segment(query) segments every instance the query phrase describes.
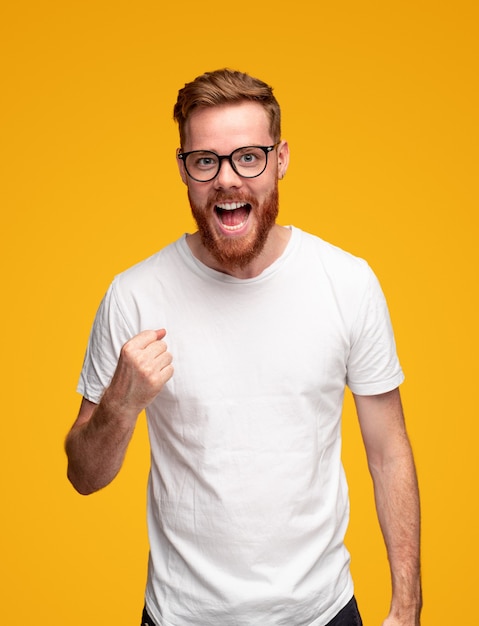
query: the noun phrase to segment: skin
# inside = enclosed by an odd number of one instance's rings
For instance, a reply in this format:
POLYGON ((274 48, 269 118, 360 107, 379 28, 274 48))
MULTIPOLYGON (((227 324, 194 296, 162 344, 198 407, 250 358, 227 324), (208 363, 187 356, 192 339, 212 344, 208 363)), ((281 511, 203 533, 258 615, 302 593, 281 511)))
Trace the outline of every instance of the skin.
MULTIPOLYGON (((283 140, 269 158, 265 172, 256 179, 245 179, 236 174, 227 161, 223 161, 219 176, 207 183, 197 183, 187 176, 182 161, 178 159, 179 174, 188 188, 188 196, 200 230, 187 238, 192 253, 210 268, 241 278, 255 277, 280 257, 288 242, 291 231, 276 224, 277 203, 275 197, 278 180, 284 176, 289 162, 288 144, 283 140), (218 216, 215 205, 247 201, 252 208, 240 229, 227 229, 218 216)), ((419 555, 420 514, 417 481, 412 452, 406 431, 399 390, 375 396, 354 396, 375 493, 376 506, 390 565, 393 591, 390 612, 382 626, 418 626, 421 606, 419 555)), ((144 330, 123 345, 113 378, 98 405, 83 398, 77 418, 66 439, 69 479, 80 493, 89 494, 109 484, 120 470, 139 415, 155 398, 173 374, 172 358, 165 341, 166 330, 144 330)), ((187 122, 184 151, 203 149, 226 155, 241 146, 274 144, 266 114, 259 104, 246 102, 195 111, 187 122)))
POLYGON ((67 437, 65 446, 68 459, 68 478, 79 493, 86 495, 94 492, 109 484, 120 470, 140 412, 150 404, 173 374, 172 357, 163 338, 167 332, 163 329, 156 331, 150 330, 141 332, 130 340, 123 346, 115 372, 111 382, 98 405, 83 398, 78 416, 67 437))
POLYGON ((387 393, 374 396, 354 396, 369 468, 373 481, 377 513, 386 546, 392 579, 392 597, 389 616, 383 621, 383 626, 419 626, 422 601, 420 566, 420 510, 418 484, 412 452, 406 429, 399 389, 395 389, 387 393))
MULTIPOLYGON (((247 251, 253 247, 263 224, 263 217, 270 208, 268 204, 272 193, 277 192, 278 178, 282 178, 286 172, 289 161, 289 148, 286 142, 282 141, 275 152, 270 153, 266 170, 261 176, 251 179, 242 178, 233 170, 228 162, 224 160, 217 178, 207 183, 197 182, 188 177, 182 161, 178 159, 179 170, 183 181, 188 186, 188 194, 193 213, 200 227, 199 216, 204 223, 219 249, 225 253, 221 258, 205 245, 201 228, 187 240, 194 255, 207 266, 239 278, 251 278, 257 276, 281 255, 289 239, 290 231, 274 223, 278 209, 273 209, 274 217, 270 223, 264 244, 246 264, 227 261, 227 251, 233 249, 238 257, 238 250, 247 251), (215 205, 222 200, 230 202, 247 200, 253 204, 247 222, 241 230, 231 232, 224 228, 215 210, 215 205)), ((195 110, 186 123, 186 140, 182 151, 211 150, 221 155, 230 153, 238 147, 253 145, 269 146, 276 143, 270 133, 268 116, 260 104, 249 102, 195 110)))

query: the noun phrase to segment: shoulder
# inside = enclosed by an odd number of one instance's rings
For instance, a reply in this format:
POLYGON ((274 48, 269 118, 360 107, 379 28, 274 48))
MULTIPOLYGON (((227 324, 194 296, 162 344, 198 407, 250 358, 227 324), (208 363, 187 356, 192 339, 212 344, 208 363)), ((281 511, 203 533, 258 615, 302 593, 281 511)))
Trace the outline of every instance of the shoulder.
POLYGON ((300 242, 300 247, 303 261, 309 264, 313 272, 320 272, 326 275, 329 279, 335 283, 357 284, 358 282, 363 285, 368 284, 374 275, 366 260, 351 253, 310 233, 296 229, 300 242))
POLYGON ((181 268, 183 264, 177 244, 182 244, 180 239, 147 258, 116 275, 109 287, 100 306, 97 316, 100 328, 125 328, 127 339, 145 329, 164 327, 165 323, 165 306, 175 289, 181 289, 182 283, 181 268))
POLYGON ((111 286, 116 293, 132 293, 147 290, 154 287, 154 285, 159 283, 179 265, 180 256, 178 248, 181 243, 182 239, 179 239, 160 250, 154 254, 116 275, 111 286))

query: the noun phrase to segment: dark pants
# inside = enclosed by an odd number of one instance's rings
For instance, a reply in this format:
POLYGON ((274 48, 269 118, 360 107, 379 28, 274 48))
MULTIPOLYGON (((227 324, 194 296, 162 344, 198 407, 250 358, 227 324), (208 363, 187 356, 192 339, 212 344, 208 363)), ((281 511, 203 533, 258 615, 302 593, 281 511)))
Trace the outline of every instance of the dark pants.
MULTIPOLYGON (((327 626, 362 626, 362 622, 355 598, 353 597, 349 603, 329 622, 327 626)), ((156 626, 152 619, 149 616, 145 608, 143 611, 141 626, 156 626)))

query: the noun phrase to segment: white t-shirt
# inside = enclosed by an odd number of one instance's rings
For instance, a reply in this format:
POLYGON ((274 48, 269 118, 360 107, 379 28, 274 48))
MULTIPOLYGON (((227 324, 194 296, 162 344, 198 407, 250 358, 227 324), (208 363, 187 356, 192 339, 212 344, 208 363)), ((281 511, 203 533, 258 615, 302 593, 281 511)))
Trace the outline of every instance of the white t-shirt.
POLYGON ((146 597, 147 610, 158 626, 325 626, 353 596, 348 553, 343 543, 349 517, 348 491, 341 462, 341 410, 346 383, 355 394, 374 395, 394 389, 403 381, 386 304, 379 284, 366 262, 294 227, 285 253, 256 279, 237 279, 206 267, 192 255, 184 237, 143 262, 116 277, 102 303, 95 320, 78 389, 87 399, 98 403, 113 374, 122 344, 144 329, 167 328, 167 344, 174 359, 174 375, 147 410, 151 452, 151 468, 148 490, 148 517, 150 557, 146 597))

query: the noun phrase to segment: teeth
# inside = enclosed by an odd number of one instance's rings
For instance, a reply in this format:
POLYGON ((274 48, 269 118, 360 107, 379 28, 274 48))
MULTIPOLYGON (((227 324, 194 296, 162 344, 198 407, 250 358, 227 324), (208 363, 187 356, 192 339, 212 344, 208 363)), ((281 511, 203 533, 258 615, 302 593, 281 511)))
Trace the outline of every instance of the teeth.
POLYGON ((237 209, 246 206, 247 203, 239 202, 232 202, 234 203, 230 203, 216 204, 217 208, 228 211, 237 209))

